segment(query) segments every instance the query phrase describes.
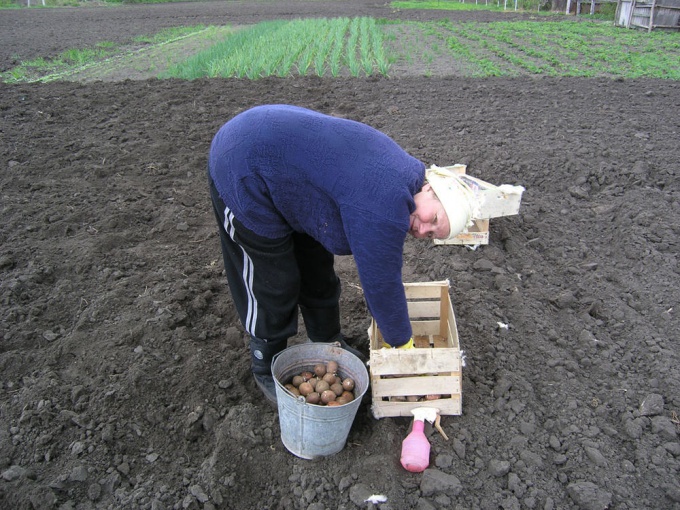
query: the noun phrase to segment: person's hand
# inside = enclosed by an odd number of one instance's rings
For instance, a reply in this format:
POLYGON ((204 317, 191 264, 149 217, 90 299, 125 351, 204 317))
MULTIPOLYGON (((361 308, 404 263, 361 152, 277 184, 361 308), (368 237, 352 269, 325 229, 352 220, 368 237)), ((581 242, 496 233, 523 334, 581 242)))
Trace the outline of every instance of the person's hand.
POLYGON ((394 347, 390 345, 383 341, 382 347, 387 348, 393 348, 406 350, 407 349, 411 349, 415 348, 414 344, 414 340, 412 336, 406 343, 400 346, 394 347))

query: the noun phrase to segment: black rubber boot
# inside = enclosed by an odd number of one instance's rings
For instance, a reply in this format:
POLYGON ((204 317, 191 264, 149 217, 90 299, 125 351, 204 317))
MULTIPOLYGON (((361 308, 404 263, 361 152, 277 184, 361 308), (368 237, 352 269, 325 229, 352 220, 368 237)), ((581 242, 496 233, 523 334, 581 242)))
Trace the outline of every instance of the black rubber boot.
POLYGON ((257 385, 269 402, 275 405, 277 404, 276 387, 272 374, 271 366, 273 357, 287 347, 287 339, 280 340, 268 341, 251 336, 249 347, 250 347, 252 372, 257 385))
POLYGON ((257 385, 267 399, 270 404, 277 406, 276 386, 272 375, 261 374, 257 374, 253 373, 256 385, 257 385))

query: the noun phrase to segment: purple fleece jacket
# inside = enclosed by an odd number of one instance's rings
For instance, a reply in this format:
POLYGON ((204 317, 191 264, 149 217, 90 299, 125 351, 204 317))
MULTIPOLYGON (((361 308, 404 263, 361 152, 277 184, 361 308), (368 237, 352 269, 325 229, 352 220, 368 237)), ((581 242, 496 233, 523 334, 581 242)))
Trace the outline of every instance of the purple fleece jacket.
POLYGON ((424 184, 425 165, 408 154, 386 135, 364 124, 289 105, 267 105, 253 108, 238 115, 222 126, 212 142, 209 158, 210 174, 221 197, 237 219, 256 234, 270 238, 284 237, 294 231, 306 233, 318 241, 330 252, 337 255, 353 254, 368 307, 387 343, 401 346, 412 334, 402 280, 403 246, 410 224, 410 215, 415 209, 414 196, 424 184))

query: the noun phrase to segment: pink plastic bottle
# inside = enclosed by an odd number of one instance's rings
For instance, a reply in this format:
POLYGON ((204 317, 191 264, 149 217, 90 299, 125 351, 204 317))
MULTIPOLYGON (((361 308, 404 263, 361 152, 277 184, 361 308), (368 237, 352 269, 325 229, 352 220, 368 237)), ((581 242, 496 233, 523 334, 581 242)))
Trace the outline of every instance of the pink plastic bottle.
POLYGON ((430 444, 424 433, 425 419, 433 423, 436 418, 437 412, 437 408, 416 408, 411 411, 414 416, 412 431, 402 442, 401 461, 402 466, 407 470, 411 472, 421 472, 425 470, 429 464, 430 444))

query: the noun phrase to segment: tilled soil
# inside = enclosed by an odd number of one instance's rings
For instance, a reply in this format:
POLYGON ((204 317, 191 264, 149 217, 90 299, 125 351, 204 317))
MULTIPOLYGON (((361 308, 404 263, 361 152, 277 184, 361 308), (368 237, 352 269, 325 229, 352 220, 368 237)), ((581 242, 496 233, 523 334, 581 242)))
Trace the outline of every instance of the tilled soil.
MULTIPOLYGON (((407 75, 381 79, 148 80, 0 86, 1 210, 0 507, 24 509, 370 509, 369 495, 385 495, 379 509, 680 509, 678 328, 680 203, 677 171, 680 91, 675 82, 646 80, 420 78, 407 75), (448 280, 466 363, 463 373, 463 415, 441 420, 449 441, 427 427, 432 448, 431 467, 423 474, 408 474, 399 464, 400 446, 411 422, 406 418, 373 419, 368 401, 360 406, 345 448, 337 455, 312 461, 295 458, 281 443, 277 411, 263 401, 251 378, 244 334, 231 304, 205 178, 206 157, 211 138, 223 122, 251 105, 280 102, 296 104, 367 123, 385 132, 426 164, 467 163, 469 173, 494 183, 523 184, 521 215, 491 220, 490 244, 474 249, 409 240, 405 247, 404 281, 448 280)), ((269 18, 350 15, 431 19, 430 12, 396 12, 377 2, 227 2, 81 9, 4 11, 0 19, 3 68, 15 60, 154 31, 171 25, 246 23, 269 18)), ((350 343, 367 353, 368 316, 351 257, 341 257, 343 327, 350 343)))

